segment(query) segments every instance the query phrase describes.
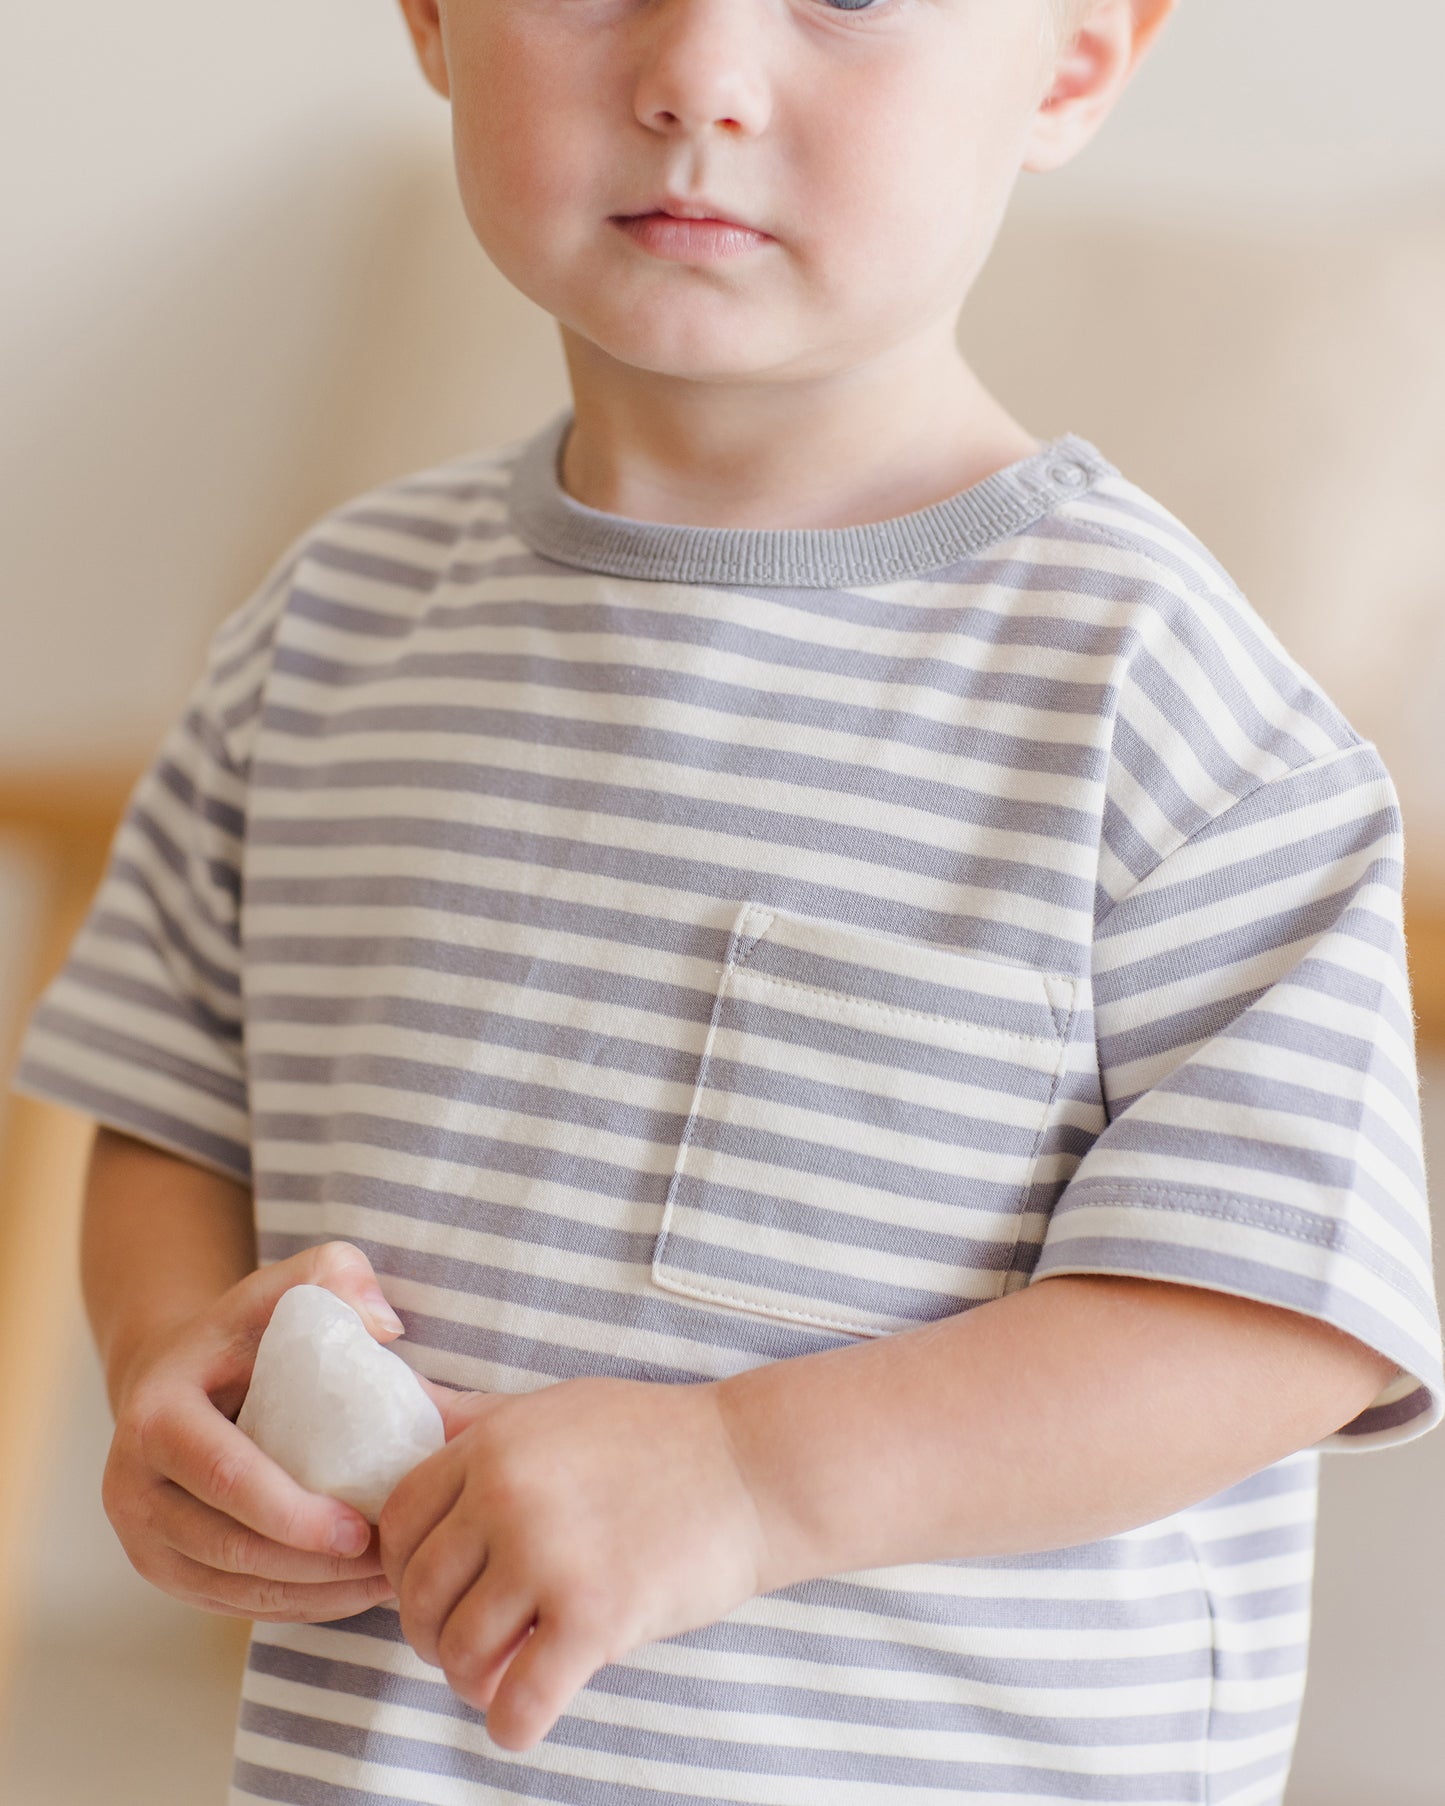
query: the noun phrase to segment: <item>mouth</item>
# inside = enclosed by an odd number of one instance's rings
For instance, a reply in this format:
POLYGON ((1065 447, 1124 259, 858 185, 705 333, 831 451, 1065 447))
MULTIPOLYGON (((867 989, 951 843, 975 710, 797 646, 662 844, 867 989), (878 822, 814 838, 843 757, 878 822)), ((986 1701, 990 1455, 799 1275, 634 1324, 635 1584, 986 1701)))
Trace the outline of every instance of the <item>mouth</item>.
POLYGON ((663 196, 653 206, 630 213, 612 216, 619 221, 661 218, 713 226, 720 226, 767 236, 748 222, 731 215, 705 197, 690 202, 673 196, 663 196))
POLYGON ((739 255, 772 244, 770 235, 725 217, 711 215, 681 217, 667 210, 655 210, 642 214, 613 216, 613 223, 635 244, 652 255, 676 262, 697 263, 739 255))

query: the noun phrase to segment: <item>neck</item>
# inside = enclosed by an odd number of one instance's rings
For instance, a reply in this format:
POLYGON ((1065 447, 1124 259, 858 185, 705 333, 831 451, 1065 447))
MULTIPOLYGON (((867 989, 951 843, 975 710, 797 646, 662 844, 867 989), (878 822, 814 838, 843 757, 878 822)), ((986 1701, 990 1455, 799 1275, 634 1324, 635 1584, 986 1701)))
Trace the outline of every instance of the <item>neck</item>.
POLYGON ((1040 442, 1009 416, 978 380, 957 350, 952 330, 840 375, 782 383, 686 381, 620 364, 564 327, 563 337, 573 394, 573 422, 560 463, 565 492, 589 507, 635 520, 712 527, 823 529, 867 524, 929 507, 1040 449, 1040 442))

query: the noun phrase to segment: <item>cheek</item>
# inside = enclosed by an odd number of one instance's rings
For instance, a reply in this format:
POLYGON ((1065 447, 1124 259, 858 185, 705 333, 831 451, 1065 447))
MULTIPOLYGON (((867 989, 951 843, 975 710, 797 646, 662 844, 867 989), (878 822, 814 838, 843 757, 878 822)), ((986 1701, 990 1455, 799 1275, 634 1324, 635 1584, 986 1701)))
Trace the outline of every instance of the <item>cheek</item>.
POLYGON ((894 168, 876 187, 883 216, 879 228, 890 236, 905 264, 916 269, 921 283, 932 273, 944 287, 971 283, 989 254, 1017 182, 1031 110, 1024 98, 1004 83, 979 82, 968 70, 943 71, 926 94, 912 93, 912 123, 896 129, 889 150, 894 168))
POLYGON ((827 119, 826 129, 810 141, 808 179, 820 228, 814 249, 822 262, 859 286, 886 284, 896 297, 899 274, 910 270, 923 285, 959 264, 960 239, 968 236, 979 205, 981 176, 969 132, 955 127, 956 108, 950 97, 919 96, 916 73, 912 82, 892 95, 884 87, 852 93, 827 119))
POLYGON ((529 251, 534 260, 547 241, 548 232, 601 191, 597 171, 606 168, 604 148, 588 145, 584 123, 596 113, 584 89, 573 104, 557 70, 570 66, 555 44, 532 31, 498 22, 488 9, 478 10, 466 49, 467 89, 453 98, 453 138, 458 185, 465 212, 484 248, 503 267, 529 251))

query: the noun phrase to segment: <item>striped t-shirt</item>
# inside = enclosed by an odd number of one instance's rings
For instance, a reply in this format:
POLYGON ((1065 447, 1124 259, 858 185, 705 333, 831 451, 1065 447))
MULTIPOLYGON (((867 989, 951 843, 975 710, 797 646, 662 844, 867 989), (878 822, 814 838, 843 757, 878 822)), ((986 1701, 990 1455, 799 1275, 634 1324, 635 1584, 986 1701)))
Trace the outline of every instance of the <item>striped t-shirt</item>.
POLYGON ((404 1640, 394 1604, 327 1625, 255 1624, 237 1719, 232 1802, 819 1806, 1280 1801, 1305 1677, 1319 1451, 1388 1447, 1431 1428, 1445 1408, 1402 919, 1402 818, 1382 757, 1289 654, 1191 532, 1073 433, 930 508, 857 528, 748 530, 643 523, 582 506, 558 482, 568 411, 531 434, 384 484, 317 521, 215 632, 204 671, 131 798, 88 920, 29 1021, 15 1084, 251 1184, 262 1264, 337 1237, 364 1249, 407 1327, 400 1355, 440 1384, 517 1393, 583 1374, 683 1385, 913 1327, 1066 1272, 1147 1275, 1274 1303, 1340 1327, 1399 1366, 1372 1404, 1340 1432, 1163 1521, 1069 1549, 842 1572, 757 1597, 713 1625, 643 1646, 599 1669, 537 1746, 510 1753, 404 1640))

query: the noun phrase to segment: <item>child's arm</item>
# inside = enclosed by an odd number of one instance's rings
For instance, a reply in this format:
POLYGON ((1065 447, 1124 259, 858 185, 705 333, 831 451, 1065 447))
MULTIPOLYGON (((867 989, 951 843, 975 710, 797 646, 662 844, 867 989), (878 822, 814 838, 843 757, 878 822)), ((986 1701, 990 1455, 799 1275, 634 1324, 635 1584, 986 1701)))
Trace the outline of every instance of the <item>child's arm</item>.
POLYGON ((750 1369, 714 1385, 740 1470, 759 1508, 768 1563, 760 1592, 844 1571, 942 1559, 1044 1551, 1103 1538, 1168 1516, 1323 1438, 1365 1409, 1397 1367, 1334 1327, 1272 1305, 1175 1283, 1111 1275, 1057 1276, 915 1331, 750 1369))
POLYGON ((1392 1365, 1337 1329, 1280 1308, 1168 1282, 1091 1274, 1052 1277, 949 1318, 883 1338, 774 1361, 719 1380, 682 1384, 584 1375, 517 1393, 467 1393, 441 1403, 448 1442, 401 1479, 380 1515, 380 1550, 407 1643, 486 1716, 489 1739, 513 1751, 533 1746, 597 1669, 646 1643, 713 1623, 758 1594, 853 1570, 1071 1546, 1157 1521, 1332 1433, 1371 1403, 1392 1365))
POLYGON ((250 1190, 238 1182, 101 1124, 95 1136, 87 1177, 81 1231, 81 1282, 87 1313, 104 1372, 113 1416, 126 1369, 140 1344, 211 1304, 257 1266, 250 1190))
POLYGON ((250 1192, 238 1182, 102 1125, 96 1138, 87 1180, 81 1239, 82 1287, 116 1425, 102 1483, 102 1503, 126 1554, 142 1577, 183 1602, 219 1614, 284 1622, 329 1621, 361 1613, 390 1595, 371 1526, 352 1508, 301 1488, 236 1428, 233 1421, 248 1386, 260 1337, 282 1290, 299 1282, 325 1285, 363 1313, 379 1341, 398 1332, 380 1313, 389 1310, 364 1252, 345 1242, 324 1243, 258 1270, 250 1192), (332 1535, 349 1524, 357 1538, 343 1548, 332 1535))

